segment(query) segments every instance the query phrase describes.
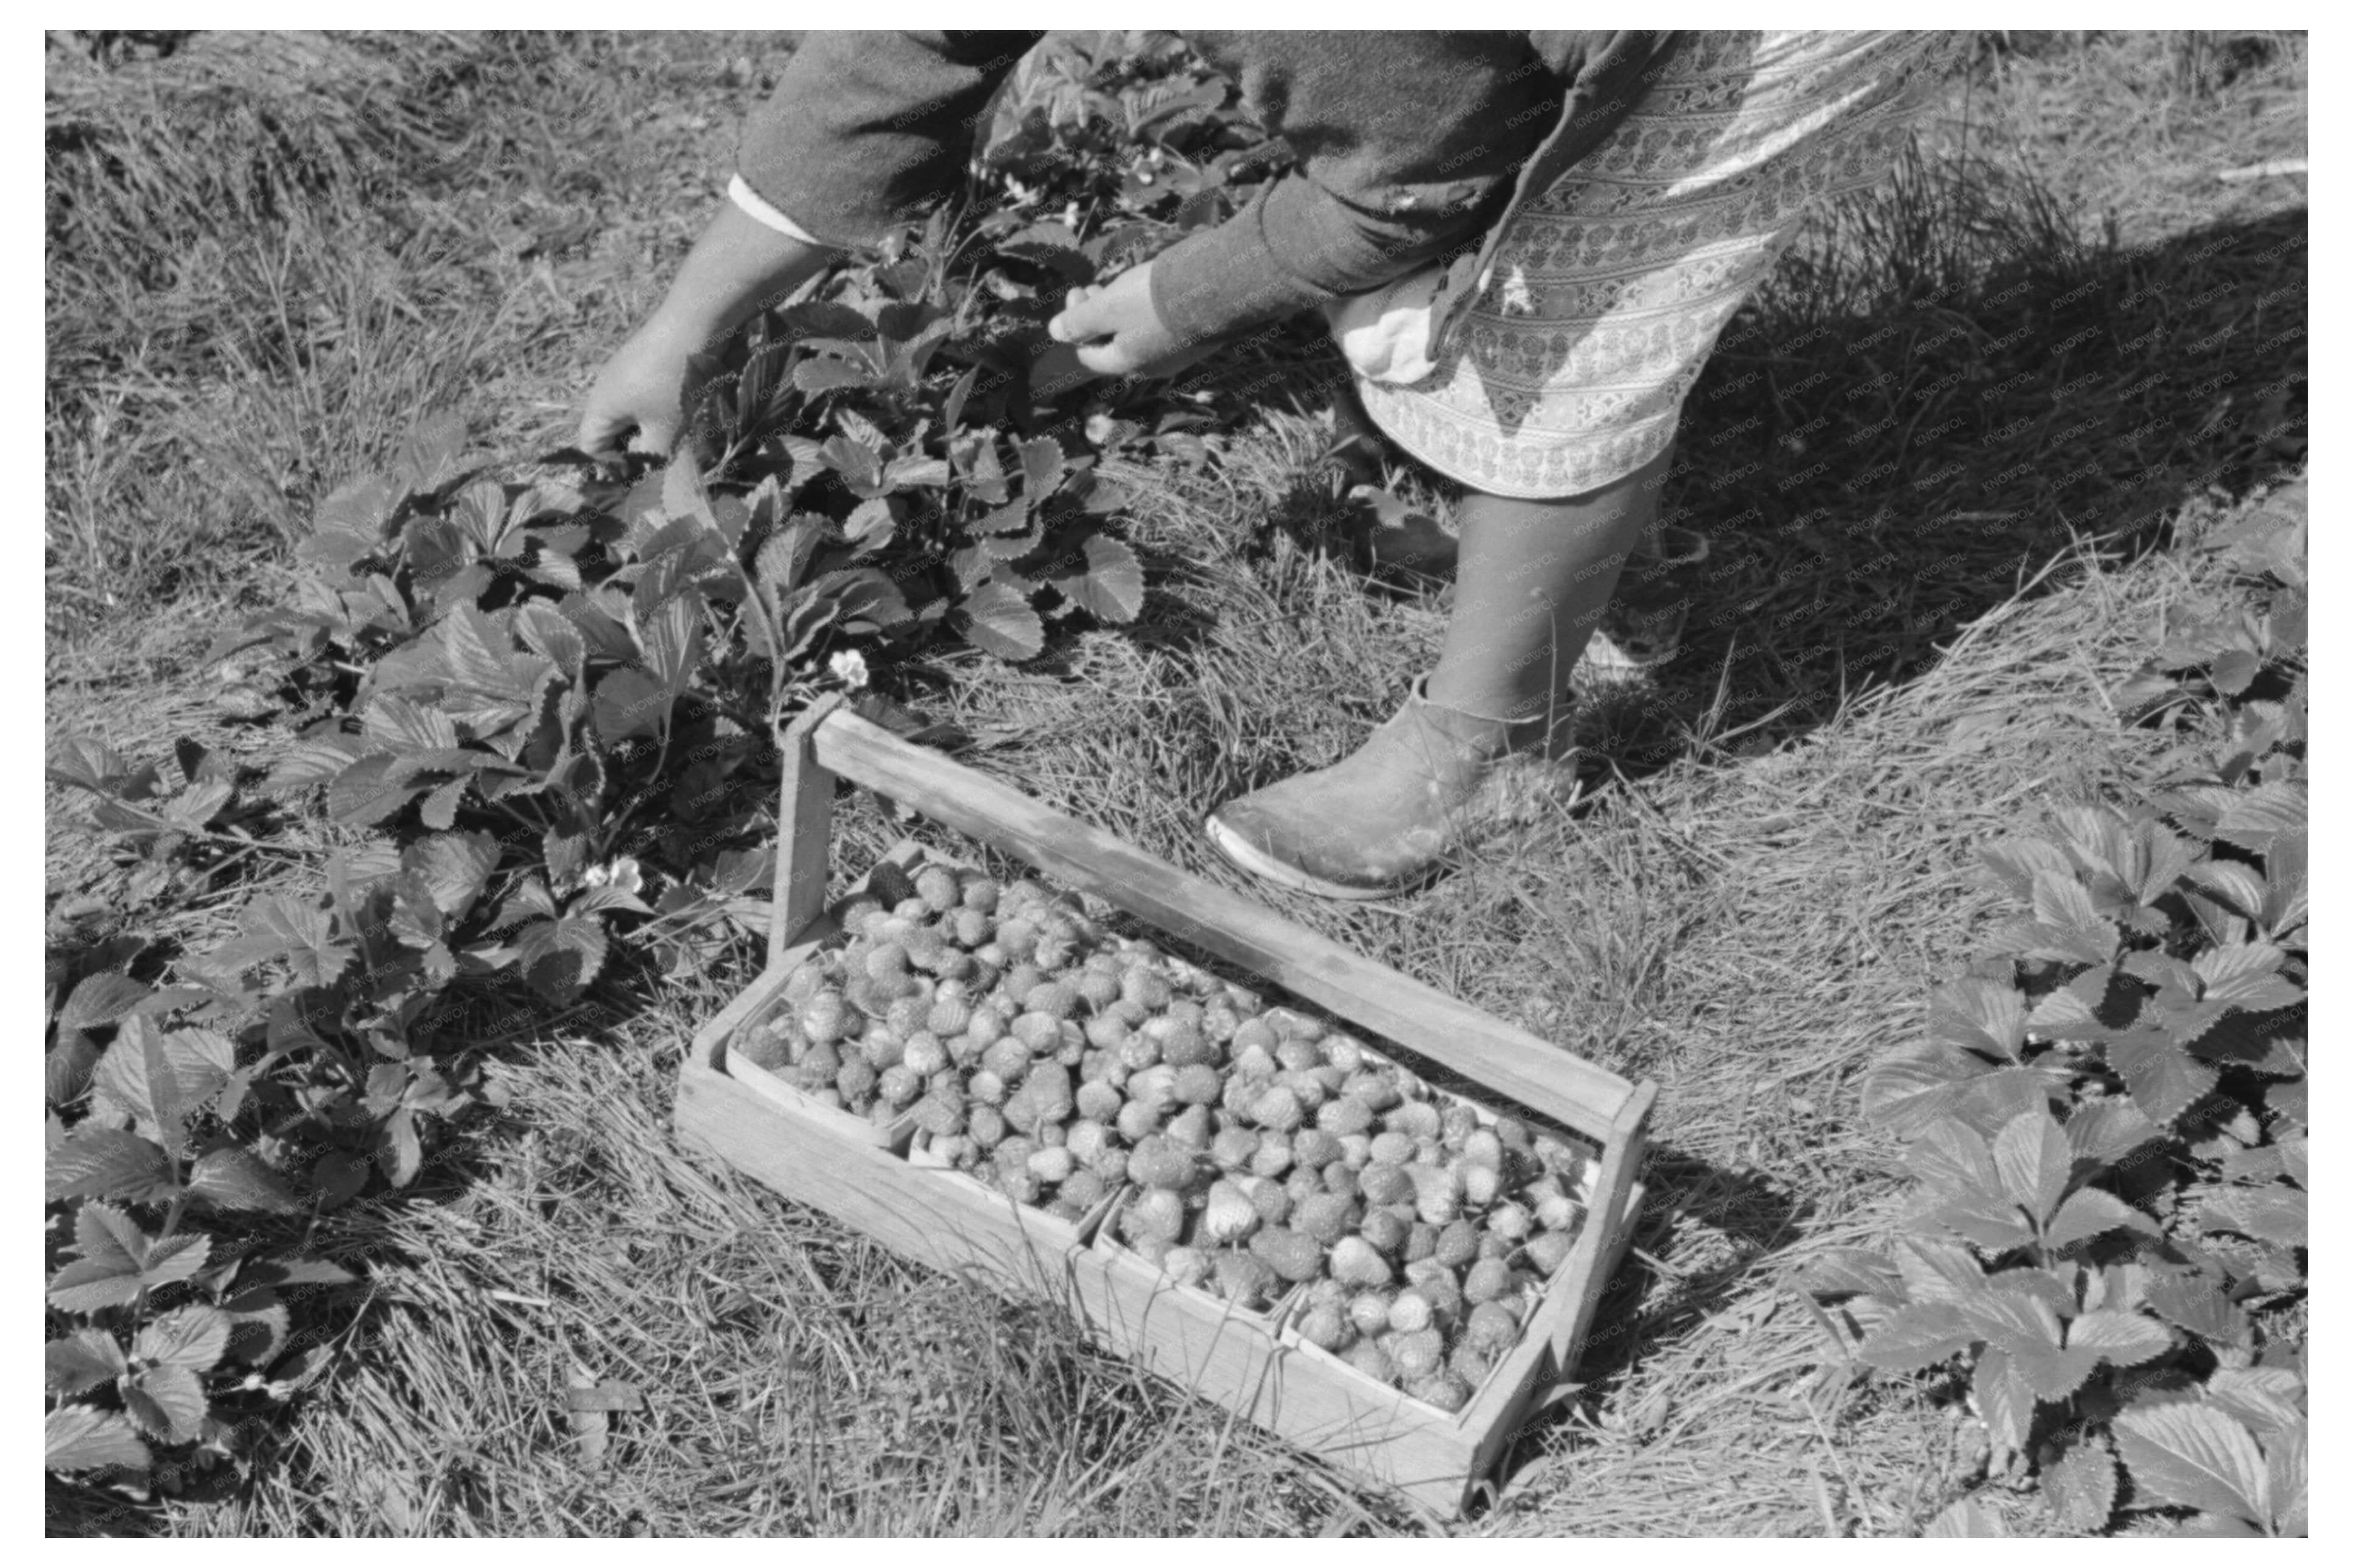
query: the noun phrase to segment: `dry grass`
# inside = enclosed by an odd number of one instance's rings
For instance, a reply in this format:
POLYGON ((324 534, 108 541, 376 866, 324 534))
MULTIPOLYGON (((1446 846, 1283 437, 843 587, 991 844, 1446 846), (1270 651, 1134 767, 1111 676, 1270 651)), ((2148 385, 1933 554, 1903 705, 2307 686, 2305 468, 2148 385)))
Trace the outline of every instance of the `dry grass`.
MULTIPOLYGON (((1466 1534, 1907 1534, 1983 1476, 1974 1429, 1934 1386, 1851 1379, 1821 1324, 1782 1280, 1810 1253, 1879 1234, 1895 1150, 1856 1120, 1855 1079, 1917 1026, 1928 985, 1965 961, 1989 910, 1969 874, 1975 844, 2140 773, 2155 742, 2117 729, 2103 695, 2146 651, 2158 614, 2203 592, 2186 559, 2152 546, 2303 463, 2305 258, 2300 185, 2215 186, 2198 172, 2302 152, 2302 42, 2201 93, 2153 37, 2018 37, 1983 54, 1921 161, 1890 194, 1840 214, 1735 328, 1691 405, 1673 503, 1716 538, 1689 651, 1656 688, 1599 695, 1587 711, 1591 803, 1493 844, 1437 889, 1394 905, 1345 910, 1271 895, 1287 913, 1664 1091, 1639 1256, 1605 1307, 1577 1394, 1523 1435, 1504 1500, 1466 1534)), ((500 1062, 513 1107, 470 1132, 414 1196, 368 1209, 332 1243, 368 1268, 374 1293, 336 1324, 350 1352, 235 1496, 109 1524, 204 1535, 651 1533, 1303 1533, 1422 1529, 1387 1501, 1081 1343, 1059 1316, 957 1288, 676 1150, 665 1127, 677 1049, 749 969, 632 1001, 595 1029, 539 1041, 500 1062), (565 1408, 569 1382, 633 1385, 646 1406, 575 1426, 565 1408)), ((951 657, 909 675, 904 698, 970 731, 977 766, 1229 886, 1194 829, 1206 805, 1351 750, 1436 650, 1444 616, 1432 597, 1375 593, 1308 546, 1321 517, 1319 367, 1291 363, 1216 468, 1153 483, 1132 523, 1157 574, 1147 622, 1133 635, 1084 634, 1021 671, 951 657)), ((144 636, 79 613, 51 644, 52 704, 140 751, 195 713, 188 662, 224 593, 272 581, 270 533, 247 531, 209 579, 123 519, 143 515, 108 439, 52 428, 52 578, 87 595, 138 549, 196 588, 144 636), (58 486, 94 546, 60 552, 58 486)), ((615 136, 633 211, 582 193, 576 165, 533 166, 543 198, 610 218, 591 256, 558 255, 562 306, 491 311, 506 367, 467 398, 508 440, 560 431, 565 398, 648 295, 692 216, 648 166, 723 168, 725 130, 673 116, 615 136)), ((712 86, 722 43, 597 43, 632 91, 712 86)), ((862 797, 844 803, 834 864, 845 875, 908 830, 862 797)), ((231 371, 156 368, 184 395, 263 396, 231 371)), ((530 267, 501 252, 473 300, 529 299, 530 267)), ((83 875, 88 844, 52 816, 52 881, 83 875)), ((362 460, 314 429, 299 435, 316 471, 362 460)), ((2015 1529, 2047 1529, 2026 1499, 1993 1491, 2015 1529)), ((411 353, 412 331, 386 319, 385 353, 411 353)))

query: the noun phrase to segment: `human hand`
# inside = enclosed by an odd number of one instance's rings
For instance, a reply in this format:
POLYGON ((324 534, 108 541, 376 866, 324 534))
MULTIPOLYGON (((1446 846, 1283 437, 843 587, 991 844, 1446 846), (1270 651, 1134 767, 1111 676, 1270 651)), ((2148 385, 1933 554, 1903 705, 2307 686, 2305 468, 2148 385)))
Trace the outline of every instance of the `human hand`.
POLYGON ((1181 370, 1208 352, 1208 344, 1189 349, 1165 326, 1151 302, 1150 289, 1151 263, 1145 261, 1100 287, 1072 289, 1061 311, 1048 323, 1049 334, 1058 342, 1075 344, 1078 363, 1096 374, 1163 376, 1181 370))
POLYGON ((584 404, 575 445, 580 451, 593 455, 618 454, 623 433, 634 430, 628 449, 666 457, 677 440, 691 384, 702 379, 702 341, 691 330, 658 313, 644 323, 607 360, 584 404))

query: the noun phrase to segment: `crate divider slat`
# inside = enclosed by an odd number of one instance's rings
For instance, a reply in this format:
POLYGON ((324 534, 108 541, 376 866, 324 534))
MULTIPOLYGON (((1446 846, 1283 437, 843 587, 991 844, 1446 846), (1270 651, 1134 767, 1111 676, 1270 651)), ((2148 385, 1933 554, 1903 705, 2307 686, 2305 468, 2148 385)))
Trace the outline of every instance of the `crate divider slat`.
MULTIPOLYGON (((1570 1378, 1607 1282, 1625 1254, 1643 1194, 1639 1176, 1656 1089, 1622 1079, 1029 797, 985 774, 893 736, 827 696, 784 731, 782 806, 768 967, 697 1034, 680 1073, 676 1132, 790 1199, 821 1209, 902 1255, 952 1273, 977 1272, 1004 1289, 1054 1300, 1145 1369, 1441 1513, 1467 1507, 1538 1394, 1570 1378), (839 933, 827 905, 832 793, 837 778, 849 780, 1127 910, 1161 930, 1591 1140, 1601 1151, 1583 1231, 1514 1347, 1462 1411, 1450 1415, 1282 1344, 1271 1325, 1211 1309, 1138 1259, 1023 1223, 1018 1207, 972 1182, 946 1182, 891 1148, 854 1139, 727 1074, 727 1044, 776 1002, 792 971, 839 933)), ((904 868, 923 853, 911 839, 886 857, 904 868)))

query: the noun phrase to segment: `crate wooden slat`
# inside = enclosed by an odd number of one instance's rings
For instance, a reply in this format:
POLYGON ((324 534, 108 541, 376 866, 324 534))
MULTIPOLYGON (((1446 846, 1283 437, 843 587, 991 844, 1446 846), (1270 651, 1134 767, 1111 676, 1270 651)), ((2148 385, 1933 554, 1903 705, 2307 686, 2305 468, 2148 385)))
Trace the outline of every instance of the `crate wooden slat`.
MULTIPOLYGON (((681 1074, 676 1131, 793 1201, 821 1209, 910 1258, 1060 1302, 1120 1352, 1166 1379, 1443 1514, 1463 1509, 1537 1396, 1571 1374, 1604 1288, 1630 1240, 1654 1087, 1631 1083, 1027 797, 984 774, 900 740, 826 700, 786 731, 776 917, 767 969, 696 1035, 681 1074), (832 788, 846 778, 1038 867, 1356 1025, 1590 1139, 1600 1151, 1586 1222, 1567 1261, 1535 1310, 1522 1339, 1461 1413, 1445 1414, 1282 1342, 1272 1322, 1219 1310, 1120 1248, 1074 1244, 1066 1229, 1026 1222, 1018 1206, 975 1183, 954 1180, 794 1109, 727 1074, 727 1043, 776 1004, 791 972, 837 932, 825 907, 832 788)), ((903 864, 918 850, 906 844, 890 858, 903 864)))

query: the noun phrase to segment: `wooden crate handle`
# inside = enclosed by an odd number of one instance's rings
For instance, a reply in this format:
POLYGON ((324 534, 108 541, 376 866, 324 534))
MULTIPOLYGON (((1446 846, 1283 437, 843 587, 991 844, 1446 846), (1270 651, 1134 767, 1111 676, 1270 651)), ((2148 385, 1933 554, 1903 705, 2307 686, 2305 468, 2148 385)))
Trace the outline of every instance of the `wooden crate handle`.
POLYGON ((902 740, 837 704, 810 710, 786 731, 786 808, 792 820, 779 825, 778 910, 787 910, 787 889, 824 888, 828 796, 834 774, 863 784, 950 827, 1011 852, 1067 883, 1100 895, 1179 939, 1234 962, 1364 1027, 1463 1073, 1514 1100, 1607 1144, 1634 1093, 1633 1084, 1537 1037, 1376 963, 1254 902, 1135 848, 1108 833, 1049 807, 981 772, 902 740), (818 872, 804 882, 803 868, 813 863, 818 872))
POLYGON ((777 736, 782 756, 782 784, 773 914, 768 945, 770 967, 780 967, 784 952, 825 909, 829 867, 831 805, 835 778, 816 758, 813 738, 819 726, 843 706, 840 693, 828 691, 811 703, 777 736))

